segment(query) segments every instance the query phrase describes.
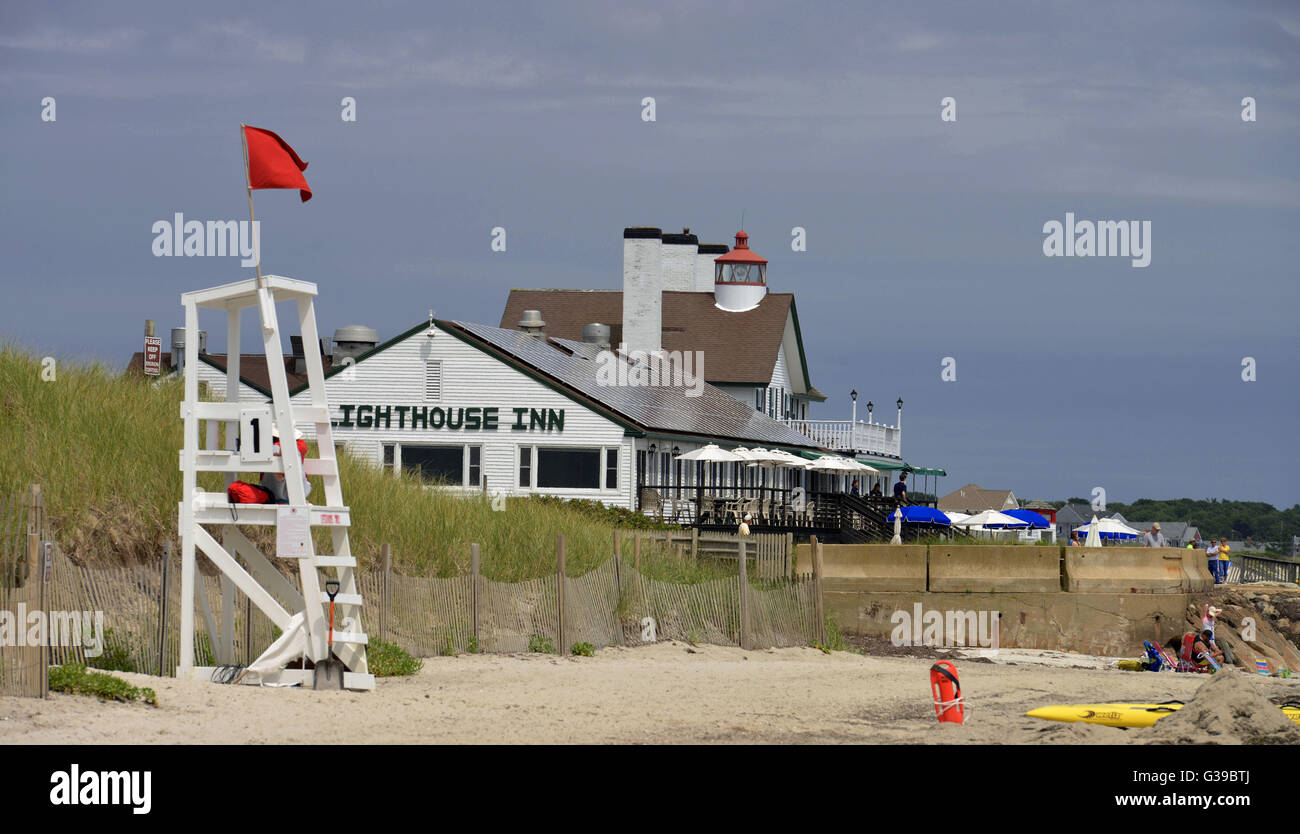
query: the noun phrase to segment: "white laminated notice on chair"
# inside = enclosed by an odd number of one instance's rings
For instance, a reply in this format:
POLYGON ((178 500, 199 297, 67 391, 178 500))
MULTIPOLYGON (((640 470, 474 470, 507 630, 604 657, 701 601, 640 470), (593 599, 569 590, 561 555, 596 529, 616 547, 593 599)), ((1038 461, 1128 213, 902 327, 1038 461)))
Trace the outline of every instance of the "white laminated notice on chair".
POLYGON ((312 554, 311 546, 310 509, 303 507, 277 506, 277 539, 276 548, 277 556, 285 558, 309 558, 312 554))

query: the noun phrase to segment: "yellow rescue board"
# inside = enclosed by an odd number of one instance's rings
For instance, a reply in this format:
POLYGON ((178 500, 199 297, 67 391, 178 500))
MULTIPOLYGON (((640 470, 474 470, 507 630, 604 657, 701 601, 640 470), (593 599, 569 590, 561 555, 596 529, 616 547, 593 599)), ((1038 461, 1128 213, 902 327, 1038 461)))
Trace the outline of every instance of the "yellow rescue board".
MULTIPOLYGON (((1060 705, 1041 707, 1025 713, 1029 717, 1066 722, 1083 722, 1115 727, 1149 727, 1159 719, 1180 709, 1183 704, 1176 702, 1161 704, 1141 704, 1127 703, 1060 705)), ((1293 721, 1300 725, 1300 706, 1288 705, 1282 707, 1284 714, 1293 721)))

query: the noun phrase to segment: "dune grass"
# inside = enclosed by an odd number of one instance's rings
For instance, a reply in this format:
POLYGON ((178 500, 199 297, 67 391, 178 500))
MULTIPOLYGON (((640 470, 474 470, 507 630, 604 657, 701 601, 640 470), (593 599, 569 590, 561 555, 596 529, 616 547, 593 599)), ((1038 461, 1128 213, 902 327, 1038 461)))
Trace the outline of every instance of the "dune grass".
MULTIPOLYGON (((0 345, 0 495, 23 495, 31 483, 41 483, 48 517, 64 552, 79 563, 131 563, 157 559, 165 540, 176 538, 181 482, 178 451, 184 441, 179 409, 184 383, 174 376, 158 381, 139 376, 125 376, 102 364, 59 360, 53 381, 43 381, 41 360, 11 344, 0 345)), ((344 499, 351 509, 350 544, 360 567, 376 564, 383 543, 391 543, 394 569, 409 575, 452 576, 470 571, 470 543, 480 543, 482 574, 497 581, 517 581, 554 572, 557 536, 566 536, 566 573, 579 576, 612 556, 614 525, 584 509, 553 501, 510 498, 499 511, 484 496, 462 496, 385 471, 347 455, 340 462, 344 499)), ((678 559, 661 548, 646 548, 642 556, 642 571, 665 580, 697 582, 728 574, 725 566, 678 559)), ((244 528, 265 553, 274 540, 271 528, 244 528)), ((219 473, 200 473, 200 488, 221 492, 226 481, 219 473)), ((313 478, 313 499, 323 500, 321 479, 313 478)), ((326 531, 317 530, 318 549, 328 552, 326 531)), ((257 473, 247 473, 241 479, 257 482, 257 473)))

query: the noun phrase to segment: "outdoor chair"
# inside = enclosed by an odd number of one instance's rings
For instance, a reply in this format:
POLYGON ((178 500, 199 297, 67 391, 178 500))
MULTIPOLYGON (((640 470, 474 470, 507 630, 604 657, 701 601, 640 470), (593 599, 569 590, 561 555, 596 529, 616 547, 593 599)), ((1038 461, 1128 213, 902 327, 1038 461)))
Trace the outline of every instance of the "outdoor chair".
POLYGON ((655 517, 662 521, 663 517, 663 502, 661 497, 656 489, 648 487, 641 488, 640 496, 641 506, 643 511, 649 511, 655 515, 655 517))

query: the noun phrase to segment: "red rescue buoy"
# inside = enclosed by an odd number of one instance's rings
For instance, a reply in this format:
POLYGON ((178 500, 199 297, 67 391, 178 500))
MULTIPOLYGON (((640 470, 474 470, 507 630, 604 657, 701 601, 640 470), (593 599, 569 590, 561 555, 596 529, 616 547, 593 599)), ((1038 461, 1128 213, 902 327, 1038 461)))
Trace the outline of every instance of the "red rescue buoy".
POLYGON ((932 664, 930 678, 938 722, 963 723, 964 715, 961 692, 956 667, 950 662, 945 660, 932 664))

